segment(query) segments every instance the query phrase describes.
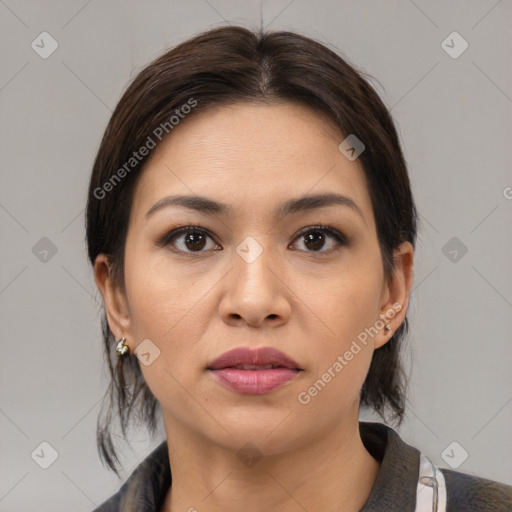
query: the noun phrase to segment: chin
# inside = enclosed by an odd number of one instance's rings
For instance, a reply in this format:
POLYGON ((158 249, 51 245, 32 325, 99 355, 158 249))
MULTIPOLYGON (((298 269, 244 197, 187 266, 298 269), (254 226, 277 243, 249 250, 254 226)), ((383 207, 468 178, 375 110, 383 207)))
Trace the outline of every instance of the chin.
POLYGON ((222 418, 221 424, 223 428, 219 427, 219 434, 222 441, 218 444, 227 445, 232 449, 237 449, 249 442, 257 446, 267 455, 282 453, 285 446, 295 444, 300 437, 299 429, 303 426, 297 424, 297 415, 289 408, 283 407, 281 403, 280 408, 264 407, 236 407, 236 410, 228 411, 223 408, 218 407, 219 414, 222 418))

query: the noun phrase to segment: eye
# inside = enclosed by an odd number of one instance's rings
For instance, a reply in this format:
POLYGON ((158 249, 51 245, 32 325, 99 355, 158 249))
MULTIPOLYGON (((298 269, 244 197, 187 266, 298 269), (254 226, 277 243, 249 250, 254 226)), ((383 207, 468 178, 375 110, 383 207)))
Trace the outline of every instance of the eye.
MULTIPOLYGON (((203 249, 207 248, 207 242, 209 238, 213 243, 213 249, 220 247, 212 241, 213 240, 206 230, 197 226, 186 226, 171 231, 156 243, 159 246, 166 246, 171 245, 175 247, 178 246, 176 252, 184 253, 203 252, 203 249)), ((211 245, 208 249, 212 249, 211 245)))
MULTIPOLYGON (((205 250, 219 250, 220 246, 214 242, 212 237, 207 230, 198 226, 185 226, 169 231, 155 244, 161 247, 172 246, 177 250, 171 249, 174 252, 188 254, 205 252, 205 250), (212 241, 208 248, 208 240, 212 241)), ((330 226, 316 225, 303 228, 296 237, 295 242, 302 238, 302 241, 306 248, 306 252, 329 254, 338 250, 343 246, 348 245, 348 240, 341 232, 330 226), (329 239, 331 240, 330 247, 326 250, 322 250, 329 239)))
POLYGON ((317 225, 304 228, 294 240, 301 240, 307 248, 306 252, 317 252, 325 254, 329 254, 338 250, 343 246, 348 245, 348 239, 341 233, 330 226, 317 225), (330 243, 331 247, 326 250, 322 250, 326 244, 326 242, 329 238, 335 241, 330 243))

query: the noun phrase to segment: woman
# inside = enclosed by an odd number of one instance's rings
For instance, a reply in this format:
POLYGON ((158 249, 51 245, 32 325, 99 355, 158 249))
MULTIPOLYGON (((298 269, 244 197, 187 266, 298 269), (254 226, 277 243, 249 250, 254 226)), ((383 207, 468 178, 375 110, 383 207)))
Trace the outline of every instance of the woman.
POLYGON ((87 244, 96 282, 104 300, 103 341, 112 378, 107 412, 98 422, 98 444, 103 461, 117 473, 111 425, 116 407, 123 433, 133 413, 154 432, 157 410, 161 411, 167 439, 144 460, 118 492, 96 511, 244 511, 275 510, 413 511, 512 510, 512 487, 438 467, 384 424, 358 422, 361 405, 400 423, 404 414, 406 380, 400 361, 400 346, 408 326, 406 317, 412 281, 417 218, 407 171, 393 121, 377 94, 351 65, 323 45, 294 33, 253 33, 241 27, 224 27, 201 34, 169 51, 140 72, 118 103, 105 133, 92 172, 87 209, 87 244))

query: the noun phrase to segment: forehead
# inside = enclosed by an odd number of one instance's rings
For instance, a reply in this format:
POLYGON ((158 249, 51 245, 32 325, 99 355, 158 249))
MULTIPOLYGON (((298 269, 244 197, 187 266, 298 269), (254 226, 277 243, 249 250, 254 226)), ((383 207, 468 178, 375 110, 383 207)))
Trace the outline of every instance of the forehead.
POLYGON ((371 204, 362 167, 358 160, 350 161, 337 149, 344 137, 326 116, 306 106, 291 103, 270 105, 244 103, 213 107, 185 118, 153 151, 145 165, 136 187, 132 211, 139 219, 155 203, 167 195, 181 194, 206 196, 232 205, 239 214, 254 214, 254 208, 258 208, 258 214, 268 212, 288 198, 306 194, 333 192, 349 196, 365 213, 365 217, 371 216, 371 204))

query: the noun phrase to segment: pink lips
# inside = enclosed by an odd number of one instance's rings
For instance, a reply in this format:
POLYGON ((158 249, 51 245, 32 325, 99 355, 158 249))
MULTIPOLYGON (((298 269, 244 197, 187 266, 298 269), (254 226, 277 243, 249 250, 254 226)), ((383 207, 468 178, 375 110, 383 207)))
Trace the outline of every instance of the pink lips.
POLYGON ((264 394, 280 387, 296 377, 302 370, 296 362, 285 354, 271 347, 252 348, 248 347, 239 347, 223 354, 209 365, 208 369, 227 387, 242 394, 264 394), (243 369, 240 365, 245 365, 249 368, 243 369))

